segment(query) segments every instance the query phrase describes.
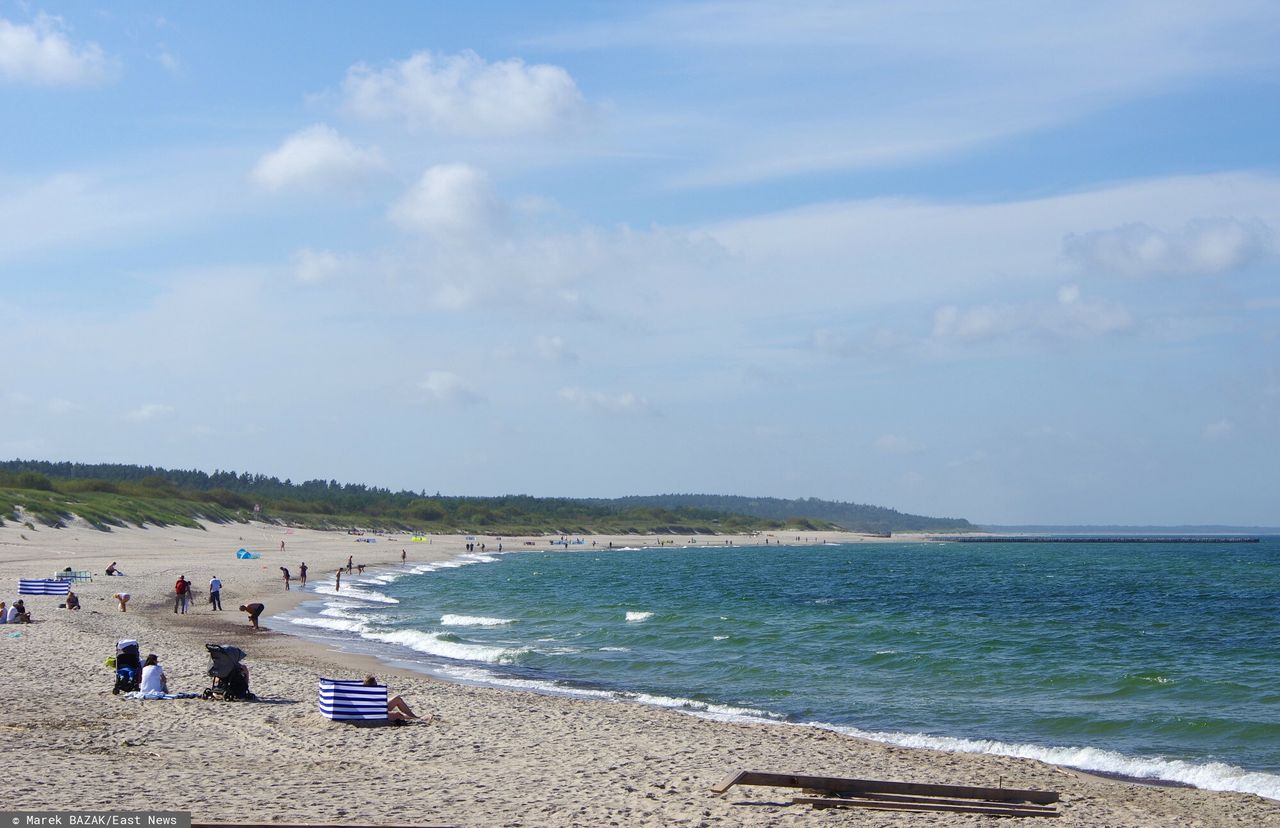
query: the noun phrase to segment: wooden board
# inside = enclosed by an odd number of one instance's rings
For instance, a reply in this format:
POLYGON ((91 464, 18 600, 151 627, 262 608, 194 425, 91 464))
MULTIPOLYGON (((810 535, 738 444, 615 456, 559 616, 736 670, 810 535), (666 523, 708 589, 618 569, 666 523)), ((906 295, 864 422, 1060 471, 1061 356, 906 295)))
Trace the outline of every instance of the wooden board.
POLYGON ((903 782, 748 771, 740 771, 727 776, 711 789, 713 793, 722 794, 734 785, 752 785, 799 788, 836 794, 878 793, 983 800, 1002 802, 1025 802, 1044 805, 1055 803, 1060 799, 1058 792, 1036 790, 903 782))
POLYGON ((997 803, 972 800, 958 804, 947 804, 925 801, 913 802, 860 799, 848 799, 832 797, 793 797, 792 804, 807 804, 819 809, 828 808, 860 808, 874 810, 889 810, 927 812, 948 812, 1020 817, 1029 816, 1056 817, 1061 813, 1055 808, 1042 808, 1031 806, 1020 807, 1012 804, 1001 805, 997 803))

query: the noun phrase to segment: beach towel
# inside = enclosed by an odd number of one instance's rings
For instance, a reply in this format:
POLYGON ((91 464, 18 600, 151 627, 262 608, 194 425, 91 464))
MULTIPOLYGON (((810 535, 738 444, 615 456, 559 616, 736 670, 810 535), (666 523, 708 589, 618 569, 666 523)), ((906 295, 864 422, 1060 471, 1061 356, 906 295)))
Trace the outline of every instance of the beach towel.
POLYGON ((139 700, 162 700, 185 699, 198 698, 198 694, 192 693, 162 693, 158 691, 133 691, 121 694, 121 698, 139 700))
POLYGON ((68 595, 71 586, 69 581, 53 579, 19 579, 19 587, 18 594, 23 595, 68 595))
POLYGON ((388 691, 385 685, 365 686, 361 680, 331 680, 322 678, 319 682, 319 706, 321 714, 327 718, 338 721, 363 720, 386 720, 388 716, 388 691))

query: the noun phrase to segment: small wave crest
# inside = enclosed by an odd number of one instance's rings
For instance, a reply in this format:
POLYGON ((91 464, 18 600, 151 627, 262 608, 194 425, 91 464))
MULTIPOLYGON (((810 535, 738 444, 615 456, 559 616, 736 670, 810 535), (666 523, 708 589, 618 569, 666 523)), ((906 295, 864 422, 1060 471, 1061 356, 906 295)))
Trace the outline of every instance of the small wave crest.
POLYGON ((397 630, 391 631, 367 632, 363 634, 366 638, 407 647, 421 653, 462 661, 470 661, 499 664, 511 663, 527 650, 520 648, 505 648, 465 643, 445 634, 424 632, 417 630, 397 630))
POLYGON ((440 623, 445 626, 500 626, 514 623, 514 619, 449 614, 441 615, 440 623))
POLYGON ((628 611, 625 616, 626 622, 637 623, 645 621, 652 617, 654 613, 649 611, 628 611))

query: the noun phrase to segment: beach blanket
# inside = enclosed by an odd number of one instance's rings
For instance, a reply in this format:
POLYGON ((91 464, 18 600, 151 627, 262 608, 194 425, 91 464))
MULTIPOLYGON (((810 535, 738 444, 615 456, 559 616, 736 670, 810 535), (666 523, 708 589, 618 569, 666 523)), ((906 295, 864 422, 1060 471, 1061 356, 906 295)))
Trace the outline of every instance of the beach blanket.
POLYGON ((121 694, 121 698, 140 700, 162 700, 185 699, 198 698, 198 694, 192 693, 187 693, 167 694, 156 691, 133 691, 121 694))
POLYGON ((23 595, 67 595, 70 590, 70 582, 56 579, 19 579, 19 587, 18 594, 23 595))

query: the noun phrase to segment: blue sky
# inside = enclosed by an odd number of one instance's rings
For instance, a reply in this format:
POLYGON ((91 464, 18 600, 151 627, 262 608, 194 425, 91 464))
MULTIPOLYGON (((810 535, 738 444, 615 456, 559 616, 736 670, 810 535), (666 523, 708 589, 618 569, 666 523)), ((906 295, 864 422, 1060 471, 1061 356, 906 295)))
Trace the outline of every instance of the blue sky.
POLYGON ((0 404, 0 456, 255 471, 300 480, 318 477, 443 493, 593 496, 680 492, 835 498, 994 523, 1280 523, 1280 162, 1280 10, 1271 2, 892 2, 95 4, 0 2, 0 346, 9 359, 0 404))

